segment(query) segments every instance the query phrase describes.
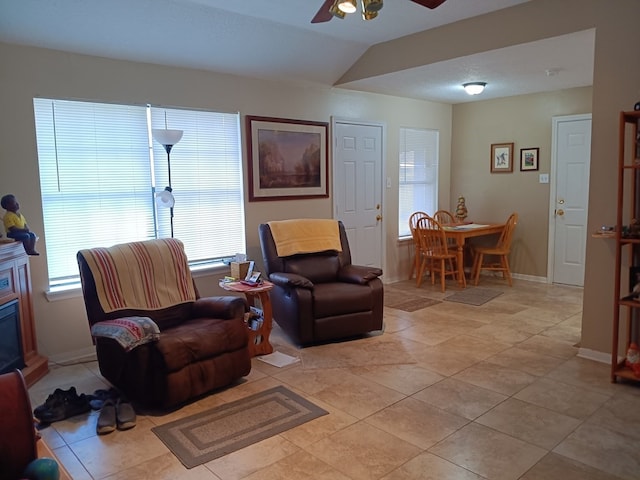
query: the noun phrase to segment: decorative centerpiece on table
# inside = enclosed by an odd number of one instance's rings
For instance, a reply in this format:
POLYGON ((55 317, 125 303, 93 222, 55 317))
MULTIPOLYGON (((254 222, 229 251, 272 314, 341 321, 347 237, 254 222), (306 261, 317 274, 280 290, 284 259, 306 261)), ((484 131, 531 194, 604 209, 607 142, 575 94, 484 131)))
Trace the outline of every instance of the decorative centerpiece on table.
POLYGON ((467 208, 465 204, 465 199, 463 196, 459 196, 458 199, 457 208, 456 206, 455 216, 458 222, 463 222, 467 217, 468 212, 467 208))

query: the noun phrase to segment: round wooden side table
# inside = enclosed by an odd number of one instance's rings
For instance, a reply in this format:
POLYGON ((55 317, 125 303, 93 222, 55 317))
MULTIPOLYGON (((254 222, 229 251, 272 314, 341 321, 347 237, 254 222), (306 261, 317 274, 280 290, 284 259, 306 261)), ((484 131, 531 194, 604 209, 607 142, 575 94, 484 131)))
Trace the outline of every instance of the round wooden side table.
POLYGON ((230 291, 243 293, 249 305, 262 309, 263 315, 263 322, 256 330, 252 329, 248 323, 247 326, 249 333, 249 350, 252 357, 259 355, 269 354, 273 352, 273 348, 269 341, 269 337, 272 329, 272 310, 269 292, 273 287, 273 283, 266 281, 255 287, 244 284, 238 281, 230 282, 219 281, 219 286, 225 290, 230 291))

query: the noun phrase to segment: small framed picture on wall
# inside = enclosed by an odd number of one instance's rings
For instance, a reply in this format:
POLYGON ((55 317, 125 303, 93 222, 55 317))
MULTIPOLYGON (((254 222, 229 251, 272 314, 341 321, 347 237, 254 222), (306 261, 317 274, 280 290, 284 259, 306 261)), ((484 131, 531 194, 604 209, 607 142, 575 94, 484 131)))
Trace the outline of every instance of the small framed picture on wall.
POLYGON ((539 148, 525 148, 520 150, 520 171, 535 171, 539 170, 539 148))
POLYGON ((503 143, 499 144, 491 144, 491 173, 511 173, 513 170, 513 155, 514 143, 503 143))

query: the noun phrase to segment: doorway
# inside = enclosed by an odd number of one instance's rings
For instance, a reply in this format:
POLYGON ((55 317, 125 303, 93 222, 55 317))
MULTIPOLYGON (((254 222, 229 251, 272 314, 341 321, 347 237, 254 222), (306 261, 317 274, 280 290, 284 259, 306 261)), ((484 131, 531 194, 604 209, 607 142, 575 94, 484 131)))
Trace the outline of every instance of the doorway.
POLYGON ((591 138, 591 114, 553 117, 552 139, 550 206, 548 269, 548 282, 584 287, 585 259, 587 231, 591 138))
POLYGON ((334 218, 343 222, 348 236, 353 264, 383 268, 383 239, 382 178, 383 156, 383 125, 371 123, 332 119, 333 145, 333 180, 334 218))

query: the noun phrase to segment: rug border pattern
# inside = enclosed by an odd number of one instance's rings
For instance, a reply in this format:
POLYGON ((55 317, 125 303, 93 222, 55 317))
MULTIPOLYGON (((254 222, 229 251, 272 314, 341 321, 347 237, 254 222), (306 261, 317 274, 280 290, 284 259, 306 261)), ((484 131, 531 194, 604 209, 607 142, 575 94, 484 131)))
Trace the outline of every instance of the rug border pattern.
POLYGON ((161 425, 151 428, 153 432, 182 463, 187 468, 192 468, 288 430, 316 418, 328 414, 328 412, 281 385, 264 391, 161 425), (214 420, 229 418, 241 412, 248 414, 252 410, 258 411, 263 404, 275 401, 279 410, 273 417, 265 419, 242 430, 234 431, 223 437, 218 437, 215 443, 202 442, 199 436, 194 432, 195 428, 203 428, 214 420))

